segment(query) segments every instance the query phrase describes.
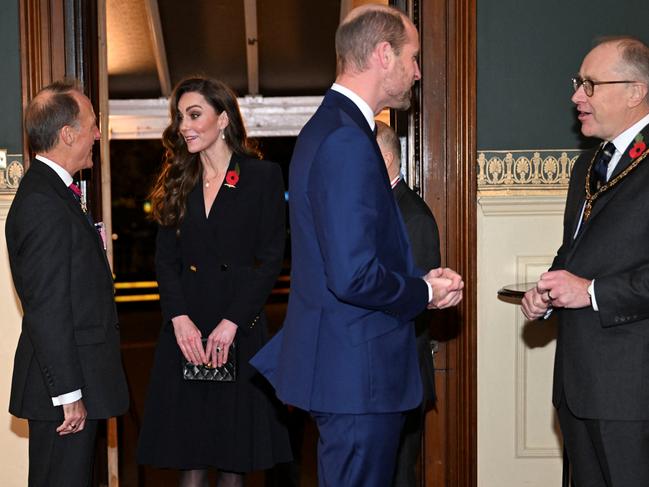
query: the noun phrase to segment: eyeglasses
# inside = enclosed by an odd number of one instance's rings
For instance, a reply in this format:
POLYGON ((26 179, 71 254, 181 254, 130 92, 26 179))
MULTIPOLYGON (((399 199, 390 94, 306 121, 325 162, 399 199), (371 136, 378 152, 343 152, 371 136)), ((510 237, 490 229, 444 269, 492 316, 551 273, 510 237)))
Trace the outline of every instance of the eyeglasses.
POLYGON ((585 94, 589 97, 593 96, 595 85, 617 84, 636 83, 637 81, 622 80, 618 81, 595 81, 577 76, 571 79, 573 86, 575 92, 581 87, 583 86, 585 94))

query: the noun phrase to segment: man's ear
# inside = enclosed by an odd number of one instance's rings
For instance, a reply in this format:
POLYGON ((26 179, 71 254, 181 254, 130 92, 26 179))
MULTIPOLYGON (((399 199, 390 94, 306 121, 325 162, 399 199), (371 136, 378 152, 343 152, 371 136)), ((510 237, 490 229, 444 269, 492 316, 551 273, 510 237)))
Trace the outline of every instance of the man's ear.
POLYGON ((390 151, 381 151, 383 157, 387 167, 390 167, 394 160, 394 154, 390 151))
POLYGON ((390 66, 394 57, 394 52, 390 43, 386 41, 384 41, 377 44, 374 52, 376 57, 377 62, 382 69, 388 69, 390 66))
POLYGON ((630 108, 635 108, 643 102, 649 104, 649 100, 647 100, 648 92, 648 88, 647 84, 643 83, 634 83, 630 86, 631 94, 628 100, 628 104, 630 108))
POLYGON ((68 146, 71 146, 74 142, 76 140, 77 132, 72 126, 66 125, 60 129, 59 136, 59 140, 68 146))

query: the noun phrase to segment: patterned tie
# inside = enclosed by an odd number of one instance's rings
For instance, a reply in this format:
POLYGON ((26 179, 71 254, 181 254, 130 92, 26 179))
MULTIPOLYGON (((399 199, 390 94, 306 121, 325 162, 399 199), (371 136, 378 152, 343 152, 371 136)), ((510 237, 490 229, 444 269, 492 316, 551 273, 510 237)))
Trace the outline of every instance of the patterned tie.
POLYGON ((591 191, 595 191, 600 187, 607 182, 607 177, 608 165, 615 152, 615 145, 611 142, 607 142, 600 151, 594 163, 593 168, 594 177, 592 179, 595 187, 591 187, 591 191))
POLYGON ((75 199, 81 199, 81 191, 79 187, 74 183, 69 184, 69 188, 76 197, 75 199))
POLYGON ((103 222, 95 223, 93 218, 91 214, 88 210, 86 205, 81 198, 82 194, 80 189, 75 183, 71 183, 68 187, 76 201, 78 202, 86 218, 89 223, 96 231, 98 236, 99 236, 104 250, 106 250, 106 239, 105 228, 103 222))

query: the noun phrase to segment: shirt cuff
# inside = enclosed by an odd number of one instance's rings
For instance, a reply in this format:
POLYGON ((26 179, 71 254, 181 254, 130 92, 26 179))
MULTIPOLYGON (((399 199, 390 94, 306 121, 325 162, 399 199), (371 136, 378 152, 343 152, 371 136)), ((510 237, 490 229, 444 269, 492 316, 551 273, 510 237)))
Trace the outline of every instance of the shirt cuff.
POLYGON ((51 398, 54 406, 60 406, 72 403, 81 399, 82 397, 82 393, 80 389, 74 391, 51 398))
POLYGON ((592 308, 596 311, 599 311, 597 303, 595 294, 594 285, 595 280, 593 279, 587 289, 587 291, 590 297, 591 301, 592 308))
POLYGON ((428 303, 431 303, 433 299, 433 289, 430 283, 424 279, 422 278, 426 284, 428 289, 428 303))

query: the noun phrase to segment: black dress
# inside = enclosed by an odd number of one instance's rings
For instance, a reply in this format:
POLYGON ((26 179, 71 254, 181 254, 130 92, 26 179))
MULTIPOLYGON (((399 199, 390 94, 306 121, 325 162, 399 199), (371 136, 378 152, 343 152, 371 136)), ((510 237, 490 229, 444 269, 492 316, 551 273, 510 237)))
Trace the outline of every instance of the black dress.
POLYGON ((292 460, 287 430, 283 421, 284 409, 274 397, 272 389, 248 362, 267 340, 266 320, 262 310, 282 265, 285 234, 285 209, 282 174, 279 166, 265 161, 247 159, 233 155, 228 170, 239 170, 239 178, 234 187, 222 186, 206 219, 201 180, 188 196, 186 214, 179 228, 160 227, 157 239, 156 262, 163 321, 152 370, 137 454, 138 463, 168 468, 195 469, 211 467, 231 472, 246 472, 268 468, 277 463, 292 460), (206 338, 224 317, 238 325, 236 336, 238 368, 237 380, 233 383, 186 381, 181 376, 182 354, 177 344, 170 319, 187 313, 206 338))

